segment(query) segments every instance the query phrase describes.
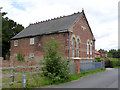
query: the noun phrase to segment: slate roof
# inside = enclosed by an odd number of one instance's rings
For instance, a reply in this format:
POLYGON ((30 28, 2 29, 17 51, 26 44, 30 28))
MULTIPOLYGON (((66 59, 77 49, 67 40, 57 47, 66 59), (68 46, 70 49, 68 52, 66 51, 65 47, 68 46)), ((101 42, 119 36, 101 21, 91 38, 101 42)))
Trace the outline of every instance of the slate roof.
POLYGON ((73 25, 78 18, 82 15, 82 12, 77 12, 79 13, 75 13, 71 15, 61 17, 49 20, 43 21, 40 22, 35 24, 31 24, 26 28, 22 30, 22 31, 12 38, 10 39, 15 39, 25 37, 34 36, 38 35, 47 34, 58 32, 67 32, 71 25, 73 25))
POLYGON ((100 55, 100 53, 96 50, 95 49, 95 54, 100 55))

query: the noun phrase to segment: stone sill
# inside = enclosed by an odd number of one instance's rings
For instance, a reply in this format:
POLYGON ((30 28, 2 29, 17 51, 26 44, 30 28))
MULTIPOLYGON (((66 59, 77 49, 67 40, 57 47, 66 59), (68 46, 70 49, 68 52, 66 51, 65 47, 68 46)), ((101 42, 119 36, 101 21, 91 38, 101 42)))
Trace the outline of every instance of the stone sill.
POLYGON ((71 57, 71 59, 79 60, 83 59, 84 60, 85 59, 90 60, 91 59, 95 59, 93 58, 83 58, 75 57, 71 57))

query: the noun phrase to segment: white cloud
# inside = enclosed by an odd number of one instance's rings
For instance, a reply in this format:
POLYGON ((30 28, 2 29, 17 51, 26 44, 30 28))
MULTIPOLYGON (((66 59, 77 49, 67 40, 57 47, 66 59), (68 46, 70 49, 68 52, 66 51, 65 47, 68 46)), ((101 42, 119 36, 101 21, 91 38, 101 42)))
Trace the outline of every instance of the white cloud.
POLYGON ((101 48, 109 50, 109 49, 116 48, 117 50, 118 46, 118 23, 117 19, 118 15, 118 0, 0 0, 0 6, 2 6, 4 11, 8 12, 7 16, 17 22, 25 26, 25 27, 29 25, 31 23, 37 22, 39 21, 48 19, 60 16, 65 15, 71 14, 75 12, 80 11, 81 11, 83 7, 85 9, 85 13, 94 35, 95 35, 96 41, 96 48, 99 49, 101 48), (25 9, 16 8, 13 4, 13 2, 18 4, 25 9))

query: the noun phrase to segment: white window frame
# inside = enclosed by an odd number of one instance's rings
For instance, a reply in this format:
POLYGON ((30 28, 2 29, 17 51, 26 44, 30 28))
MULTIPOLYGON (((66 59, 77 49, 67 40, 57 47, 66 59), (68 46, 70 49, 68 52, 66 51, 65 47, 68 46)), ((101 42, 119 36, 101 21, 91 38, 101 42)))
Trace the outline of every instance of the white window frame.
POLYGON ((72 57, 76 56, 75 55, 75 38, 73 36, 72 41, 72 57))
POLYGON ((34 38, 30 38, 30 45, 34 45, 34 38))
POLYGON ((77 57, 79 57, 79 39, 77 39, 77 48, 76 46, 77 50, 77 57))
POLYGON ((15 40, 14 42, 14 46, 18 46, 18 40, 15 40))
POLYGON ((32 53, 31 52, 29 56, 32 60, 34 58, 34 54, 32 53))

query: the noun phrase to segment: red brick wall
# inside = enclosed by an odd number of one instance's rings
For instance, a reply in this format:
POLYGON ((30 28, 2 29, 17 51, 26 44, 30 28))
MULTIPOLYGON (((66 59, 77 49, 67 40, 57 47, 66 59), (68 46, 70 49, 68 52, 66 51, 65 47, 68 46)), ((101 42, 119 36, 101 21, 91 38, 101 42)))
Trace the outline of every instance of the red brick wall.
MULTIPOLYGON (((78 55, 82 58, 86 58, 87 56, 87 40, 89 39, 90 42, 93 38, 92 34, 88 25, 86 21, 83 17, 79 17, 81 18, 77 21, 76 22, 73 26, 73 32, 71 32, 71 38, 74 33, 75 37, 79 36, 80 38, 80 42, 81 40, 80 45, 80 55, 78 55), (87 28, 84 30, 80 27, 83 26, 87 28)), ((94 43, 93 41, 92 49, 93 53, 92 51, 92 56, 94 59, 94 43)), ((72 56, 72 47, 70 50, 70 56, 72 56)), ((71 42, 71 48, 72 46, 72 40, 71 42)), ((90 52, 90 47, 89 50, 90 52)))
POLYGON ((10 56, 14 56, 14 54, 16 54, 20 52, 22 54, 29 57, 30 52, 31 53, 34 53, 34 56, 37 56, 42 58, 44 54, 44 50, 45 42, 49 42, 49 41, 51 37, 55 38, 55 40, 57 40, 60 44, 59 43, 60 46, 63 45, 63 49, 60 50, 65 54, 63 55, 68 56, 68 46, 69 40, 67 39, 68 37, 68 33, 60 33, 58 34, 53 34, 49 35, 37 36, 34 37, 34 45, 30 45, 30 38, 26 38, 18 39, 18 46, 14 46, 14 40, 11 40, 11 49, 10 56))

